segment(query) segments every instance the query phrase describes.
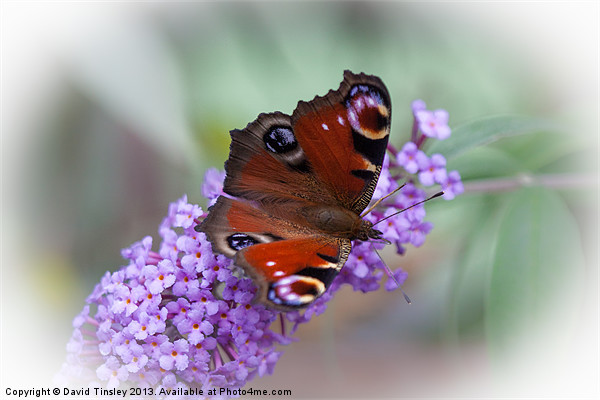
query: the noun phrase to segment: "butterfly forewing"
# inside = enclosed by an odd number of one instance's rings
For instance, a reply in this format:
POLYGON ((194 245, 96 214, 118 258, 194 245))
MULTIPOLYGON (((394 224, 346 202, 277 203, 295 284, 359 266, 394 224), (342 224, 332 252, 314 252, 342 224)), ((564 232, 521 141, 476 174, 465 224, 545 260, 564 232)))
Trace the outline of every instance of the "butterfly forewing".
POLYGON ((231 131, 232 144, 229 158, 225 165, 227 174, 224 185, 224 191, 233 196, 259 202, 268 206, 275 204, 282 211, 301 202, 310 201, 321 204, 334 202, 332 195, 322 183, 318 181, 310 169, 306 158, 293 133, 289 116, 281 113, 262 114, 244 129, 231 131))
POLYGON ((383 161, 390 131, 391 111, 389 96, 387 90, 379 78, 363 74, 355 75, 346 70, 344 80, 337 91, 330 91, 325 97, 316 97, 312 102, 300 102, 292 117, 294 132, 319 182, 323 183, 339 202, 343 206, 359 214, 368 204, 376 185, 383 161))

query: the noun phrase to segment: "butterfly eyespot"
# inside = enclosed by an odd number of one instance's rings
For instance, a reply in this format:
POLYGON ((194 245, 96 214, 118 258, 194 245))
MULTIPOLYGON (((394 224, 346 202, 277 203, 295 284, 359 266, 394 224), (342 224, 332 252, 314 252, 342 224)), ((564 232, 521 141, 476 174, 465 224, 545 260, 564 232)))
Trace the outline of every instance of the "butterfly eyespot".
POLYGON ((298 275, 292 275, 281 279, 270 286, 267 296, 268 299, 275 304, 290 307, 302 307, 310 303, 325 292, 326 288, 323 282, 318 279, 306 276, 298 275))
POLYGON ((273 127, 263 136, 263 140, 268 150, 274 153, 286 153, 292 151, 298 147, 298 143, 291 129, 284 127, 273 127))
POLYGON ((355 132, 369 139, 375 140, 383 138, 387 136, 389 132, 390 120, 390 110, 384 96, 374 87, 367 85, 356 85, 351 89, 345 102, 347 110, 349 122, 355 132))
POLYGON ((250 236, 242 233, 235 233, 227 238, 227 241, 230 248, 236 251, 238 251, 246 247, 259 243, 259 242, 250 236))

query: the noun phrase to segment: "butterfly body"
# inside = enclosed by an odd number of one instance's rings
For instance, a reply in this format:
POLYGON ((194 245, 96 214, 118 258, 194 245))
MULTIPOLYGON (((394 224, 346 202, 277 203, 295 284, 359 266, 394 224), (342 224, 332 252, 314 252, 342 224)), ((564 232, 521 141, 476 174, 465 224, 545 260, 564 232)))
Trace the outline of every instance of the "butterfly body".
POLYGON ((276 309, 289 310, 305 307, 324 293, 348 258, 352 240, 380 239, 381 232, 373 228, 373 224, 361 218, 361 213, 370 202, 381 168, 389 134, 391 111, 388 91, 378 77, 346 71, 339 89, 308 102, 300 101, 291 116, 278 112, 262 114, 244 129, 231 131, 232 141, 229 158, 225 164, 226 174, 223 191, 229 196, 221 196, 209 210, 209 214, 197 229, 207 234, 215 251, 230 257, 252 277, 259 287, 258 300, 276 309))

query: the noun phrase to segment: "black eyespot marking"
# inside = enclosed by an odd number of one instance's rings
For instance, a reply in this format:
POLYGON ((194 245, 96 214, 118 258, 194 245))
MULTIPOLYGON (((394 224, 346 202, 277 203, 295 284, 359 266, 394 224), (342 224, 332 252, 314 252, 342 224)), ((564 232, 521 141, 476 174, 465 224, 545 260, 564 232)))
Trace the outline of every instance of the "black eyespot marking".
POLYGON ((231 249, 238 251, 246 247, 259 243, 258 241, 248 235, 241 233, 235 233, 227 238, 227 241, 231 249))
POLYGON ((274 153, 286 153, 292 151, 298 147, 298 143, 291 129, 284 127, 273 127, 263 136, 263 140, 268 150, 274 153))

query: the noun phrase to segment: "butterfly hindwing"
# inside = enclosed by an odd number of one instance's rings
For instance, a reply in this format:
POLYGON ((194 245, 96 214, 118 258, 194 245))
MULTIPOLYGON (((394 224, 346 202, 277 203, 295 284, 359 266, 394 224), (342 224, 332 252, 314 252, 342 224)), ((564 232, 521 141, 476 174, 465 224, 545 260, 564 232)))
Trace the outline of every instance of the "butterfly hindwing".
POLYGON ((351 245, 349 240, 317 235, 316 236, 277 241, 250 246, 238 252, 235 259, 236 264, 246 268, 259 284, 260 289, 258 300, 280 309, 299 308, 310 304, 325 292, 346 261, 350 250, 351 245))
POLYGON ((236 265, 241 266, 255 281, 259 287, 258 299, 275 308, 287 309, 305 306, 324 293, 347 259, 351 246, 349 240, 330 237, 272 216, 246 202, 221 196, 211 208, 209 214, 199 227, 206 234, 216 251, 234 259, 236 265))

